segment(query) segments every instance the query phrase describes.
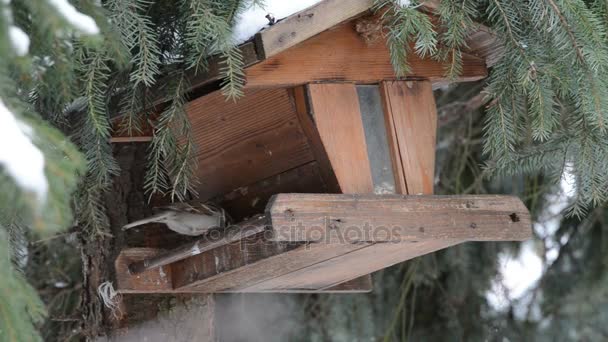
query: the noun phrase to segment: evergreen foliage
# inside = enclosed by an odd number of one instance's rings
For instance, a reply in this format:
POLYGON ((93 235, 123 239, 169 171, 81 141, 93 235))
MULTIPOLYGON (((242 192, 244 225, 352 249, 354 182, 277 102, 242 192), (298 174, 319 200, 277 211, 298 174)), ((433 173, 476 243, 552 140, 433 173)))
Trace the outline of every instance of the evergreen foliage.
POLYGON ((0 340, 28 341, 37 339, 36 329, 31 324, 38 322, 44 313, 43 306, 18 269, 16 249, 10 249, 7 235, 19 226, 30 227, 39 233, 49 234, 77 225, 85 236, 106 235, 109 224, 101 198, 119 170, 109 141, 113 118, 121 114, 126 118, 123 129, 130 134, 138 132, 145 121, 152 121, 155 131, 149 154, 149 168, 146 178, 146 189, 149 194, 167 194, 179 201, 193 194, 195 181, 193 177, 195 148, 190 137, 190 127, 184 109, 188 87, 185 73, 196 73, 205 70, 205 59, 212 54, 221 54, 225 60, 221 72, 224 77, 223 90, 228 98, 235 99, 241 95, 244 82, 243 61, 232 37, 232 28, 239 13, 249 6, 261 4, 257 1, 221 0, 180 1, 178 6, 172 1, 130 0, 111 0, 105 1, 75 0, 71 3, 81 12, 94 18, 100 31, 99 35, 90 36, 80 31, 48 0, 0 1, 0 97, 19 121, 31 127, 35 144, 45 155, 45 170, 49 185, 46 201, 41 202, 32 194, 18 187, 12 178, 2 170, 0 174, 0 216, 2 220, 0 231, 0 271, 4 277, 0 284, 0 309, 8 311, 0 316, 0 340), (159 79, 166 76, 171 81, 165 96, 169 102, 166 109, 155 118, 149 114, 149 95, 159 79), (15 54, 9 33, 13 26, 21 28, 30 38, 29 53, 23 56, 15 54), (76 211, 76 221, 72 216, 72 210, 76 211))
POLYGON ((462 52, 466 50, 466 36, 478 22, 489 25, 505 48, 500 61, 492 68, 486 91, 490 101, 485 129, 484 153, 489 157, 487 168, 497 175, 511 175, 523 172, 532 174, 542 172, 557 183, 566 166, 572 166, 577 179, 577 198, 571 209, 572 214, 581 215, 588 209, 606 201, 608 194, 608 141, 606 137, 606 121, 608 117, 608 100, 607 73, 608 51, 606 5, 605 1, 560 0, 533 0, 519 1, 505 0, 461 1, 441 0, 436 12, 440 17, 437 26, 430 26, 426 17, 414 12, 419 3, 403 7, 401 0, 376 0, 377 7, 387 7, 384 17, 389 25, 388 39, 395 68, 400 75, 407 70, 403 45, 413 38, 417 52, 421 55, 431 52, 435 57, 449 62, 446 75, 454 77, 462 70, 462 52))

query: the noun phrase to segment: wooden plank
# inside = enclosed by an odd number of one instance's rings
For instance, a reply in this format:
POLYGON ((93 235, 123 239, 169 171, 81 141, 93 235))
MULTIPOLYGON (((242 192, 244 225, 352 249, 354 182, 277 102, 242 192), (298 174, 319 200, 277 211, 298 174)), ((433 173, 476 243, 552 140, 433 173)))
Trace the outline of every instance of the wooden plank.
POLYGON ((299 87, 296 87, 291 90, 300 125, 302 129, 307 137, 317 164, 319 165, 323 181, 326 185, 327 189, 325 192, 334 193, 340 193, 341 191, 336 176, 332 167, 328 156, 323 145, 321 138, 313 120, 308 97, 307 89, 304 85, 299 87))
POLYGON ((164 252, 163 250, 148 248, 131 248, 122 250, 115 261, 115 268, 118 293, 160 293, 173 291, 171 276, 171 267, 165 266, 136 275, 130 274, 128 267, 131 263, 153 257, 164 252))
MULTIPOLYGON (((259 255, 250 255, 252 262, 230 269, 219 270, 214 276, 213 271, 209 273, 202 272, 202 268, 209 263, 203 260, 204 254, 184 260, 173 265, 173 285, 183 291, 195 290, 206 292, 216 292, 227 291, 240 292, 245 288, 253 284, 274 278, 278 275, 286 274, 332 258, 363 247, 356 244, 335 244, 329 248, 325 245, 319 244, 287 245, 262 239, 256 239, 241 245, 245 253, 253 251, 257 248, 259 255)), ((292 290, 319 290, 316 288, 292 288, 292 290)), ((260 288, 255 291, 264 291, 268 289, 260 288)))
POLYGON ((197 175, 200 182, 198 189, 201 200, 205 200, 251 184, 313 161, 314 157, 305 134, 301 129, 294 105, 286 89, 264 89, 262 90, 245 90, 245 96, 236 102, 227 102, 224 96, 219 91, 191 102, 187 106, 187 113, 191 123, 193 136, 197 147, 198 170, 197 175))
MULTIPOLYGON (((212 288, 214 293, 237 293, 243 291, 237 288, 218 290, 219 279, 212 280, 209 286, 178 288, 174 289, 170 275, 171 270, 171 266, 163 266, 162 271, 158 270, 151 270, 138 275, 133 275, 128 272, 128 265, 134 261, 150 258, 164 253, 164 250, 149 248, 130 248, 122 251, 119 255, 115 262, 117 281, 117 289, 118 293, 127 294, 153 294, 202 293, 211 293, 212 288)), ((367 274, 363 276, 325 289, 300 289, 296 288, 290 289, 284 288, 279 291, 274 289, 264 288, 258 286, 259 290, 251 291, 246 292, 270 292, 293 293, 366 293, 371 291, 373 287, 371 279, 367 274)), ((257 271, 259 267, 249 269, 257 271)), ((248 268, 239 272, 243 271, 248 272, 248 268)), ((259 274, 249 272, 248 274, 259 274)), ((253 280, 251 284, 257 283, 253 280)), ((229 276, 233 277, 234 273, 229 276)), ((240 285, 249 283, 245 282, 240 285)))
POLYGON ((440 241, 427 240, 414 243, 410 242, 406 244, 380 243, 337 256, 324 262, 312 265, 306 268, 263 282, 251 286, 241 290, 245 292, 255 292, 261 289, 278 292, 292 288, 306 288, 323 289, 330 288, 345 280, 354 278, 377 271, 401 262, 445 248, 460 242, 460 240, 446 240, 440 241))
MULTIPOLYGON (((390 61, 390 54, 383 37, 372 45, 368 45, 355 30, 353 22, 346 22, 320 34, 246 69, 248 87, 281 87, 322 81, 368 83, 377 83, 383 80, 395 80, 396 76, 390 61)), ((412 72, 406 76, 411 79, 428 79, 434 82, 446 80, 445 73, 445 64, 430 58, 422 59, 413 54, 407 58, 412 72)), ((484 59, 463 53, 463 74, 452 82, 474 81, 487 77, 487 70, 484 59)))
POLYGON ((187 244, 165 253, 130 264, 128 268, 130 274, 136 275, 152 269, 164 266, 211 250, 235 242, 240 241, 249 237, 263 232, 266 228, 267 219, 263 216, 258 216, 251 219, 229 227, 223 230, 212 230, 202 238, 192 243, 187 244))
MULTIPOLYGON (((203 89, 221 80, 221 70, 223 63, 223 57, 216 55, 208 58, 206 62, 206 68, 200 68, 198 73, 190 72, 186 73, 187 82, 189 86, 187 98, 191 99, 195 99, 210 92, 210 90, 203 89)), ((161 78, 156 82, 156 86, 149 90, 150 93, 146 94, 146 107, 144 111, 152 109, 157 112, 162 111, 167 101, 167 95, 175 75, 169 74, 161 78)), ((148 142, 152 140, 153 132, 152 126, 147 122, 143 122, 143 128, 141 133, 136 133, 130 136, 121 131, 122 123, 121 124, 122 117, 116 117, 112 119, 112 125, 113 131, 111 141, 113 143, 148 142)), ((256 44, 253 42, 248 42, 239 46, 245 68, 261 61, 256 50, 256 44)), ((120 103, 121 94, 111 100, 112 103, 120 103)), ((212 91, 219 89, 216 86, 212 91)))
POLYGON ((235 189, 230 192, 217 197, 211 200, 213 203, 217 203, 229 213, 233 220, 240 221, 255 214, 264 212, 269 199, 274 195, 280 193, 329 193, 323 181, 320 168, 317 161, 311 162, 272 176, 251 184, 235 189))
POLYGON ((359 106, 357 91, 353 84, 309 84, 310 99, 315 122, 321 139, 343 193, 373 193, 373 185, 364 132, 359 106))
POLYGON ((373 289, 373 283, 372 279, 371 274, 365 274, 355 279, 316 291, 316 292, 329 293, 370 293, 373 289))
POLYGON ((348 19, 356 16, 369 10, 373 4, 373 0, 325 0, 311 7, 297 13, 258 33, 256 37, 259 46, 260 52, 264 58, 269 58, 318 34, 348 19))
POLYGON ((434 184, 434 167, 437 121, 437 112, 431 83, 427 81, 398 81, 394 82, 382 82, 381 87, 387 124, 391 125, 388 130, 393 151, 393 168, 399 176, 404 178, 397 181, 401 186, 402 193, 406 188, 408 194, 432 194, 434 184))
POLYGON ((396 242, 443 239, 473 241, 519 241, 531 238, 531 220, 529 212, 519 198, 512 196, 486 195, 464 196, 419 196, 385 195, 280 194, 274 197, 269 206, 268 215, 271 219, 276 241, 316 241, 342 243, 369 242, 396 242))

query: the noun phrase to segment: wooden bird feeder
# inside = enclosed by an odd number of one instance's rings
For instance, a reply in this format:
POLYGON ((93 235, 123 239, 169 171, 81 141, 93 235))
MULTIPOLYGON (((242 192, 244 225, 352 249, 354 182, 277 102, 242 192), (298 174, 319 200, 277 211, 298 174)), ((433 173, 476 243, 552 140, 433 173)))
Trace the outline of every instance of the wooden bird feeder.
MULTIPOLYGON (((361 32, 360 20, 378 20, 370 11, 371 0, 328 0, 285 19, 257 34, 254 40, 241 46, 246 66, 247 83, 244 97, 235 102, 227 101, 218 89, 220 60, 211 58, 207 72, 191 78, 192 89, 187 109, 197 147, 200 201, 213 200, 224 207, 239 224, 167 251, 147 246, 125 246, 115 262, 118 291, 124 293, 308 292, 366 292, 372 289, 370 274, 397 263, 468 241, 507 241, 528 239, 531 235, 531 223, 528 211, 519 199, 507 196, 433 196, 437 116, 432 87, 449 83, 480 80, 487 76, 487 64, 495 60, 497 52, 492 36, 481 28, 470 35, 469 50, 463 54, 463 74, 453 81, 444 77, 445 65, 430 58, 408 57, 412 72, 402 80, 395 76, 384 38, 370 41, 367 32, 361 32)), ((150 141, 151 135, 115 136, 113 142, 150 141)), ((160 109, 163 105, 160 100, 154 103, 160 109)), ((144 229, 130 234, 145 234, 144 229)))

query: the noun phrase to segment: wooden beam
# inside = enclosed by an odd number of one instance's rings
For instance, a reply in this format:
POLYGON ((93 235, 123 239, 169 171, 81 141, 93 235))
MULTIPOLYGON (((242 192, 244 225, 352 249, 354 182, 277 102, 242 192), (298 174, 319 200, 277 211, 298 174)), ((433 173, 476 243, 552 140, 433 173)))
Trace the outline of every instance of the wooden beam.
POLYGON ((405 244, 379 243, 343 254, 336 257, 270 280, 253 285, 242 290, 246 292, 255 292, 263 288, 277 293, 290 288, 331 288, 345 279, 354 278, 377 271, 408 260, 460 243, 460 240, 427 240, 418 242, 409 242, 405 244))
POLYGON ((115 261, 115 268, 117 291, 120 293, 168 293, 173 291, 171 276, 171 267, 168 265, 162 266, 155 269, 149 270, 137 275, 131 274, 129 270, 129 265, 164 253, 167 251, 151 248, 130 248, 121 251, 115 261))
POLYGON ((225 194, 215 197, 210 202, 217 203, 229 213, 233 220, 240 221, 257 214, 264 212, 268 202, 273 195, 280 193, 332 193, 335 191, 329 191, 322 176, 323 172, 317 161, 311 162, 261 180, 251 184, 237 188, 225 194))
POLYGON ((437 110, 431 83, 427 81, 395 81, 395 82, 382 82, 381 89, 390 148, 392 152, 394 172, 397 178, 396 182, 401 193, 416 194, 432 194, 434 185, 435 147, 437 123, 437 110))
MULTIPOLYGON (((330 30, 323 32, 246 69, 248 87, 282 87, 315 82, 336 82, 377 83, 383 80, 393 80, 397 78, 390 61, 390 53, 383 38, 370 46, 356 31, 352 22, 348 22, 339 25, 330 30)), ((445 64, 430 58, 421 59, 415 53, 407 57, 411 71, 406 77, 413 79, 428 79, 433 82, 449 80, 445 77, 445 64)), ((463 53, 463 74, 450 82, 474 81, 487 77, 487 70, 484 59, 463 53)))
MULTIPOLYGON (((305 288, 300 287, 288 289, 284 288, 280 290, 265 288, 258 286, 259 290, 255 290, 243 291, 243 289, 233 288, 218 289, 219 278, 214 279, 209 282, 209 286, 190 287, 182 288, 174 288, 171 275, 172 270, 170 265, 166 265, 153 270, 149 270, 137 275, 130 274, 128 271, 128 265, 135 261, 140 261, 147 258, 151 258, 167 252, 162 250, 149 248, 132 248, 121 251, 115 262, 117 281, 117 292, 124 294, 157 294, 200 293, 230 293, 249 292, 312 293, 367 293, 371 291, 373 287, 370 277, 366 274, 354 280, 337 284, 334 286, 321 289, 305 288)), ((268 262, 254 268, 249 268, 241 271, 248 272, 249 275, 258 273, 251 273, 260 269, 260 266, 269 265, 268 262)), ((252 281, 251 285, 256 284, 256 281, 252 281)))
POLYGON ((255 40, 258 44, 260 53, 265 58, 271 57, 312 37, 344 21, 368 11, 373 6, 373 0, 326 0, 297 13, 258 33, 255 40))
POLYGON ((354 84, 310 84, 308 87, 314 120, 323 145, 343 193, 373 193, 373 185, 363 125, 361 119, 357 92, 354 84))
POLYGON ((376 242, 387 242, 398 243, 406 241, 434 240, 441 239, 471 241, 521 241, 531 237, 531 220, 528 210, 519 198, 511 196, 488 195, 482 196, 421 196, 381 195, 281 194, 274 197, 269 206, 269 214, 276 241, 314 241, 341 243, 376 242))
POLYGON ((307 92, 308 92, 307 86, 299 86, 290 90, 293 98, 300 125, 306 136, 320 170, 323 181, 326 186, 328 193, 340 193, 340 187, 328 156, 316 126, 313 120, 313 115, 310 108, 311 106, 307 92))
MULTIPOLYGON (((240 265, 230 266, 215 272, 213 265, 204 260, 205 254, 186 259, 173 265, 173 285, 183 291, 192 291, 216 292, 227 291, 242 292, 248 287, 275 277, 292 272, 363 247, 355 244, 335 244, 328 248, 321 244, 290 244, 275 242, 260 238, 256 240, 251 239, 237 247, 242 249, 244 253, 248 254, 253 260, 240 265), (213 269, 209 272, 204 269, 209 266, 213 269), (254 249, 259 251, 251 253, 254 249)), ((319 289, 312 287, 299 287, 291 290, 308 291, 319 289)), ((264 288, 257 288, 255 292, 270 291, 274 288, 270 287, 264 288)), ((233 262, 240 263, 240 260, 233 259, 233 262)), ((353 277, 344 281, 357 278, 353 277)))
POLYGON ((240 241, 257 234, 264 232, 267 221, 265 217, 256 217, 236 225, 231 226, 223 230, 214 230, 199 240, 185 245, 168 252, 130 264, 128 268, 131 274, 136 275, 152 269, 167 265, 211 250, 231 243, 240 241))

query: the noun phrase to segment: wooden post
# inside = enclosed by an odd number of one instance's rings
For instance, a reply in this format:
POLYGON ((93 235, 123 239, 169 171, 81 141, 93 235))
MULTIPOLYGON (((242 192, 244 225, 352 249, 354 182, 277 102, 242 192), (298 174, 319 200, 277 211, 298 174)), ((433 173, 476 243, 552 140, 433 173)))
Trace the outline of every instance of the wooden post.
POLYGON ((382 82, 381 87, 387 131, 389 139, 389 146, 392 152, 394 173, 396 177, 396 184, 400 185, 397 190, 400 194, 433 194, 434 178, 435 150, 437 122, 437 112, 431 84, 429 81, 396 81, 394 82, 382 82))

